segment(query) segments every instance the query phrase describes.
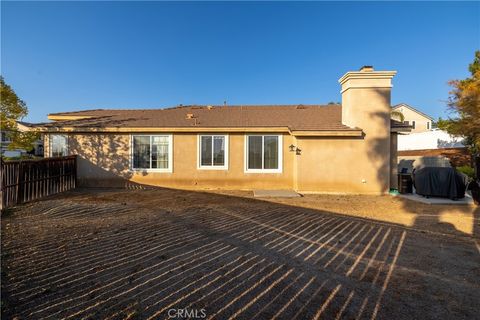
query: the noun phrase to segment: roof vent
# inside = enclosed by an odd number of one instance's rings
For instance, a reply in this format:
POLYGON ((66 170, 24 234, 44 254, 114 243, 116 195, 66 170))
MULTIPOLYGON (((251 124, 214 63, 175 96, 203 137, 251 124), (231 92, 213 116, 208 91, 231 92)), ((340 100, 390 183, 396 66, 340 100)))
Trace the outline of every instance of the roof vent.
POLYGON ((360 67, 360 72, 373 72, 374 70, 373 66, 366 65, 364 66, 361 68, 360 67))

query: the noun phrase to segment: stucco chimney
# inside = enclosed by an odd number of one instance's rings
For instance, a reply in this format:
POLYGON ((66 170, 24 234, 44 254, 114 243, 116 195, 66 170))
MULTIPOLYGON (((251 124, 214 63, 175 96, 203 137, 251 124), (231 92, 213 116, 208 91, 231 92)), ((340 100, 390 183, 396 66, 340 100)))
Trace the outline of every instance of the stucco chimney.
POLYGON ((364 148, 371 168, 375 172, 375 176, 368 179, 375 179, 382 192, 388 192, 390 185, 390 131, 391 97, 392 79, 397 71, 375 71, 372 66, 364 66, 358 71, 348 72, 338 80, 341 85, 342 103, 342 123, 350 127, 362 129, 364 134, 363 141, 358 147, 364 148))
POLYGON ((372 66, 364 66, 358 71, 348 72, 338 80, 341 85, 342 103, 342 122, 346 125, 352 127, 357 127, 368 131, 372 120, 376 122, 382 120, 384 125, 389 127, 390 111, 391 106, 390 101, 390 96, 392 85, 391 80, 397 71, 375 71, 372 66))

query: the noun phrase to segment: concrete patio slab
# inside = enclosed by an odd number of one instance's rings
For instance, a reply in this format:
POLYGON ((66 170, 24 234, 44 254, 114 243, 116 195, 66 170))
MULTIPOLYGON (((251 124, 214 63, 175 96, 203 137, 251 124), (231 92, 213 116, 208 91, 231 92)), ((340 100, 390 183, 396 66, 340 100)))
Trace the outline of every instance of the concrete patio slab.
POLYGON ((259 198, 271 197, 275 197, 288 198, 301 197, 301 195, 296 192, 292 190, 253 190, 254 197, 259 198))
POLYGON ((447 198, 431 197, 427 198, 420 195, 413 193, 415 194, 400 194, 397 196, 414 201, 420 202, 425 204, 434 205, 469 205, 473 206, 474 202, 472 198, 469 194, 468 195, 467 193, 463 199, 456 200, 452 200, 447 198))

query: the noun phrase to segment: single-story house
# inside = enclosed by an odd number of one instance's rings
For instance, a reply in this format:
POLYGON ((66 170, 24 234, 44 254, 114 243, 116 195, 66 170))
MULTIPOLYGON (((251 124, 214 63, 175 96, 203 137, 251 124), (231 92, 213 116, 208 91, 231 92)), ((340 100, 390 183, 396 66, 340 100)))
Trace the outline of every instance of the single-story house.
POLYGON ((194 189, 292 189, 300 192, 382 194, 396 186, 397 151, 396 142, 397 132, 410 129, 405 124, 391 120, 391 81, 396 71, 377 71, 368 66, 354 72, 348 72, 340 78, 342 101, 341 105, 315 105, 183 106, 163 109, 109 110, 100 109, 49 114, 50 122, 35 126, 45 132, 45 157, 75 154, 79 156, 78 181, 81 186, 114 186, 131 182, 166 187, 194 189))

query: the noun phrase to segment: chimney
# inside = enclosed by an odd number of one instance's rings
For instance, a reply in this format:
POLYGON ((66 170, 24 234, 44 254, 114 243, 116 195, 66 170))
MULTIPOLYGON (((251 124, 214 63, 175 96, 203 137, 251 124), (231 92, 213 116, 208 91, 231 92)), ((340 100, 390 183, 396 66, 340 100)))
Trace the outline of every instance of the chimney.
POLYGON ((368 65, 364 66, 361 69, 360 67, 360 72, 373 72, 374 70, 373 66, 366 66, 368 65))
POLYGON ((366 181, 371 185, 372 181, 378 188, 378 192, 388 192, 390 185, 390 169, 391 165, 390 142, 390 129, 391 97, 392 79, 395 75, 397 71, 375 71, 372 66, 364 66, 358 71, 348 72, 338 80, 341 85, 342 103, 342 123, 350 127, 363 129, 363 143, 359 143, 358 148, 364 149, 365 159, 369 164, 369 168, 364 168, 366 181))
POLYGON ((391 80, 397 71, 375 71, 372 66, 364 66, 358 71, 348 72, 338 80, 341 85, 342 103, 342 123, 348 126, 360 128, 367 132, 371 126, 371 121, 377 118, 376 122, 383 122, 382 124, 389 127, 390 111, 390 96, 392 85, 391 80))

